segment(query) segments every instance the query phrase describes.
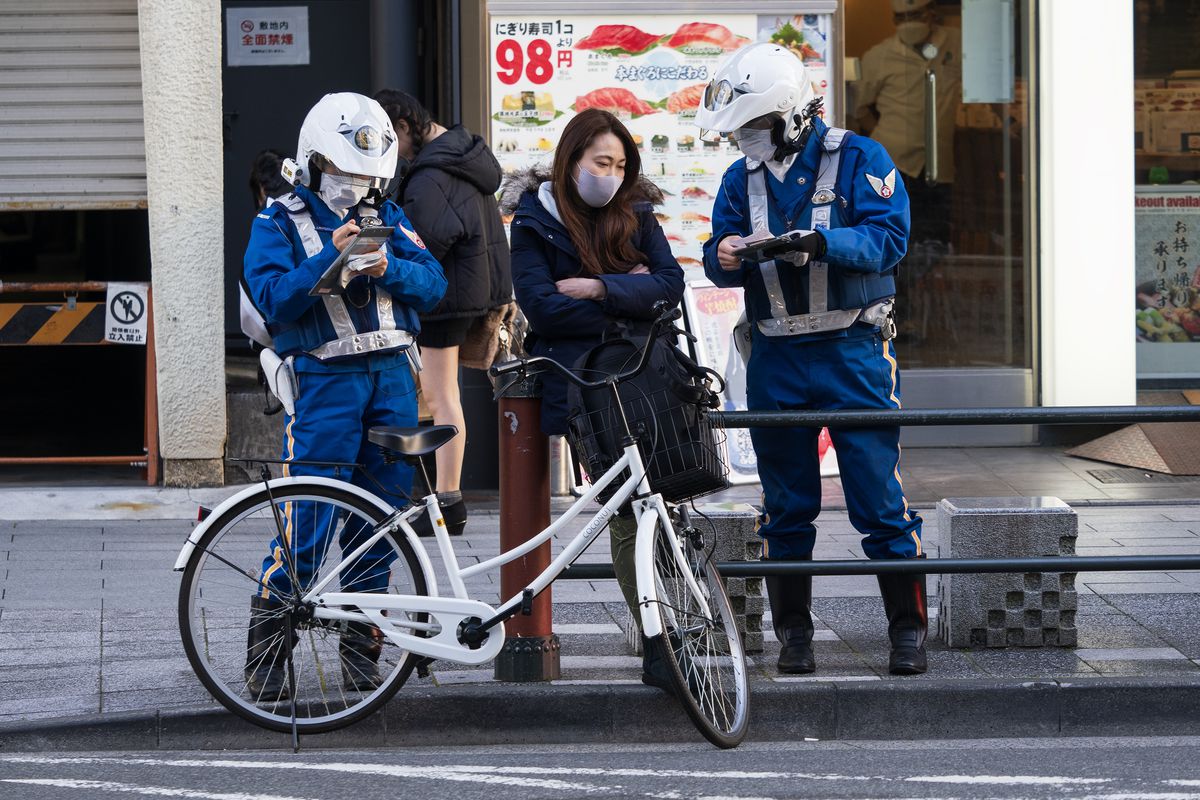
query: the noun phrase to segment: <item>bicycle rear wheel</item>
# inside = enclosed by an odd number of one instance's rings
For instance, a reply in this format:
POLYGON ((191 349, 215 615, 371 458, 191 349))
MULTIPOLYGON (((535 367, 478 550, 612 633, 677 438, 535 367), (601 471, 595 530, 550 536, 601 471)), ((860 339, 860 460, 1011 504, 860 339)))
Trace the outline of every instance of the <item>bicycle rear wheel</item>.
MULTIPOLYGON (((415 656, 392 643, 371 623, 318 619, 298 601, 301 593, 333 573, 341 561, 362 543, 388 514, 349 490, 298 481, 258 492, 225 511, 201 537, 184 570, 179 599, 179 623, 184 649, 197 676, 217 701, 236 714, 267 729, 291 731, 294 710, 296 727, 300 733, 319 733, 350 725, 380 708, 403 686, 415 664, 415 656), (299 553, 275 551, 277 573, 268 598, 263 598, 264 559, 271 555, 270 543, 277 538, 281 542, 322 540, 328 545, 304 571, 312 576, 294 580, 299 553), (277 684, 272 688, 263 688, 263 669, 277 684)), ((386 536, 334 575, 324 592, 370 591, 409 595, 427 595, 425 577, 407 539, 386 536)), ((426 614, 413 614, 413 621, 426 622, 426 614)))
POLYGON ((722 579, 700 540, 674 530, 667 532, 660 522, 656 525, 653 560, 660 615, 664 632, 655 642, 670 668, 678 697, 693 722, 706 739, 720 748, 735 748, 744 738, 749 724, 749 695, 747 670, 744 651, 731 606, 722 579))

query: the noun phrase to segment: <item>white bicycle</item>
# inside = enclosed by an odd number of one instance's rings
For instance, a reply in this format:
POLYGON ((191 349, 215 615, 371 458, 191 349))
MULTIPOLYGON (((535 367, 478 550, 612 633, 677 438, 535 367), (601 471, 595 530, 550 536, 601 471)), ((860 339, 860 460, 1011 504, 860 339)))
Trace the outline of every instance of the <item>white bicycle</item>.
MULTIPOLYGON (((343 480, 315 477, 270 478, 220 503, 191 533, 174 567, 182 573, 178 621, 187 657, 204 686, 226 709, 264 728, 296 734, 325 732, 352 724, 381 708, 403 685, 415 667, 423 671, 432 659, 477 666, 496 658, 505 640, 504 621, 521 612, 588 548, 621 506, 630 501, 637 519, 636 570, 643 633, 667 662, 675 693, 702 735, 719 748, 735 747, 745 738, 749 719, 748 677, 743 647, 724 585, 701 532, 691 524, 687 506, 670 504, 650 489, 643 455, 621 408, 617 385, 645 370, 654 338, 679 314, 675 309, 657 319, 634 369, 592 383, 547 358, 529 358, 492 368, 495 374, 531 375, 549 369, 586 390, 610 387, 624 428, 623 453, 566 512, 525 543, 483 563, 460 564, 434 493, 402 511, 374 494, 343 480), (610 485, 618 486, 589 521, 527 588, 496 608, 469 597, 464 579, 491 571, 534 550, 562 530, 610 485), (284 546, 277 561, 293 589, 268 588, 262 563, 270 540, 293 543, 301 539, 329 543, 314 563, 300 564, 304 554, 284 546), (443 559, 451 596, 442 596, 428 554, 410 524, 424 512, 433 524, 436 546, 443 559), (287 676, 267 692, 251 676, 265 665, 287 676), (272 596, 270 609, 251 611, 249 599, 272 596), (354 680, 366 653, 369 680, 354 680), (302 538, 295 526, 304 520, 315 528, 302 538)), ((414 461, 435 451, 457 433, 451 425, 409 429, 373 428, 368 437, 394 457, 414 461)))

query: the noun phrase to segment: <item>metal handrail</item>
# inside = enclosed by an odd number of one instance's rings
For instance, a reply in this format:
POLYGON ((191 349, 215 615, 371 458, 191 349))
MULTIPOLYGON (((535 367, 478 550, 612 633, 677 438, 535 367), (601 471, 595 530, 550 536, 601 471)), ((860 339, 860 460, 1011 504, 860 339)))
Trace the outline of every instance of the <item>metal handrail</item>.
MULTIPOLYGON (((895 574, 962 574, 1046 572, 1170 571, 1200 569, 1200 555, 1157 555, 1153 556, 1078 556, 994 559, 923 559, 799 561, 753 561, 717 562, 716 566, 723 578, 791 575, 815 575, 832 576, 895 574)), ((562 573, 561 578, 600 580, 615 578, 612 564, 598 563, 576 564, 562 573)))
MULTIPOLYGON (((1151 406, 1020 407, 1014 408, 858 410, 818 411, 738 411, 714 412, 710 415, 715 426, 729 428, 764 427, 865 427, 885 425, 938 425, 1075 424, 1200 421, 1200 406, 1151 406)), ((1159 555, 1155 556, 1081 556, 985 559, 930 559, 802 561, 757 561, 717 562, 717 568, 725 578, 788 575, 971 574, 1037 572, 1161 571, 1200 569, 1200 555, 1159 555)), ((560 577, 571 579, 610 579, 615 577, 611 564, 573 564, 560 577)))
POLYGON ((1167 406, 1087 406, 948 409, 845 410, 829 411, 735 411, 713 412, 710 417, 716 426, 728 428, 767 427, 867 427, 885 425, 992 425, 1015 424, 1077 424, 1200 421, 1200 405, 1171 405, 1167 406))

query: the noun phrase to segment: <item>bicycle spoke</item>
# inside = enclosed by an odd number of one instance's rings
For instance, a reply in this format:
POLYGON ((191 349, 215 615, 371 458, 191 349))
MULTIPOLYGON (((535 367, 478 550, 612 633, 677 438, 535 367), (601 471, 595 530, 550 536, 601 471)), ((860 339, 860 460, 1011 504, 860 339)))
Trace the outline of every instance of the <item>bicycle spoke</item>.
POLYGON ((705 552, 694 550, 688 538, 664 530, 659 526, 653 551, 659 610, 672 663, 678 677, 677 693, 689 715, 707 739, 722 747, 735 746, 743 738, 748 722, 748 686, 743 654, 733 618, 719 575, 705 552))
MULTIPOLYGON (((403 683, 414 665, 409 653, 388 639, 374 640, 364 656, 379 673, 379 683, 360 691, 363 682, 340 649, 345 622, 313 618, 313 609, 301 603, 299 591, 325 582, 324 592, 381 592, 396 595, 425 595, 425 579, 410 543, 382 534, 364 552, 347 561, 346 557, 365 543, 390 512, 366 502, 356 493, 294 478, 246 498, 212 520, 187 565, 181 587, 180 621, 186 654, 207 689, 228 709, 262 726, 286 732, 291 730, 293 701, 279 698, 274 687, 294 685, 296 728, 306 734, 340 727, 377 710, 403 683), (271 568, 271 543, 277 544, 274 577, 259 577, 264 561, 271 568), (280 620, 292 617, 294 628, 283 632, 280 620), (263 597, 262 587, 270 586, 270 595, 263 597), (255 564, 254 571, 239 565, 255 564), (286 651, 291 643, 290 664, 286 651)), ((336 611, 358 611, 350 605, 336 611)))

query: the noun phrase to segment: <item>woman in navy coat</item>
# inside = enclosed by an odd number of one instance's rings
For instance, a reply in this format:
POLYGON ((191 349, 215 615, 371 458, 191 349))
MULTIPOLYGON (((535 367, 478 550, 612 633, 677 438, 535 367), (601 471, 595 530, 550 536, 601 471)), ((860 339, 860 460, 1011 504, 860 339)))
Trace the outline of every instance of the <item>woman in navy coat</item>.
MULTIPOLYGON (((525 349, 532 355, 548 356, 568 366, 602 340, 603 334, 618 320, 646 323, 654 319, 653 306, 662 299, 674 306, 682 299, 683 273, 653 212, 653 205, 663 202, 661 191, 641 175, 640 156, 629 132, 612 113, 590 108, 568 122, 557 148, 550 176, 531 171, 514 177, 505 187, 504 210, 515 210, 510 232, 513 281, 516 299, 531 326, 525 349)), ((559 377, 544 375, 542 429, 549 435, 566 433, 566 383, 559 377)))
MULTIPOLYGON (((567 125, 557 146, 549 180, 533 171, 513 179, 505 194, 509 202, 519 193, 510 233, 512 272, 516 298, 531 326, 525 349, 532 355, 547 356, 568 366, 601 341, 606 331, 618 321, 649 327, 657 301, 678 305, 683 293, 683 273, 653 212, 653 204, 662 202, 662 193, 641 175, 640 153, 627 129, 612 113, 590 108, 578 114, 567 125)), ((632 516, 616 516, 609 522, 613 561, 619 584, 635 620, 640 622, 634 562, 636 524, 632 516)), ((555 374, 543 374, 542 428, 546 434, 564 434, 567 429, 566 382, 555 374)), ((666 665, 645 647, 643 682, 669 690, 666 665)))

